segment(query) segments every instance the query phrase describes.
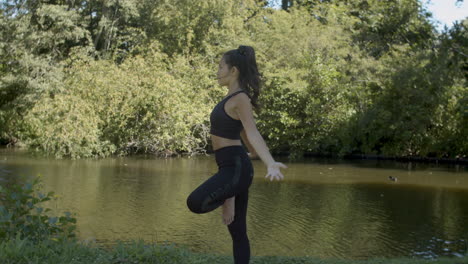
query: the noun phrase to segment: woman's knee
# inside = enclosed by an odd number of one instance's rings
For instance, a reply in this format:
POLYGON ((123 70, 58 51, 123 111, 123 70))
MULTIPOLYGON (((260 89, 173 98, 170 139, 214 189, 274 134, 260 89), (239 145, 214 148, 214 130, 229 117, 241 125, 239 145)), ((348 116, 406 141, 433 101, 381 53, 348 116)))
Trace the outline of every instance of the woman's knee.
POLYGON ((195 192, 192 192, 188 197, 186 203, 187 201, 187 206, 191 212, 199 214, 203 213, 202 208, 202 201, 199 195, 198 197, 195 192))

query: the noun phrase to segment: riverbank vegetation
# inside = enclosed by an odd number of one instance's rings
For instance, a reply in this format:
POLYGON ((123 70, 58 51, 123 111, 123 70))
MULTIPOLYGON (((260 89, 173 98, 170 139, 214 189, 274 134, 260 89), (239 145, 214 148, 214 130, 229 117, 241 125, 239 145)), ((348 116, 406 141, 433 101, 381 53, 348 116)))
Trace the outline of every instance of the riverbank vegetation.
POLYGON ((0 144, 23 147, 58 157, 84 158, 145 153, 161 155, 202 153, 210 149, 209 132, 209 114, 212 108, 227 92, 214 79, 220 54, 241 44, 254 46, 264 84, 260 102, 263 108, 255 114, 258 128, 273 153, 288 152, 294 158, 309 153, 341 156, 361 154, 407 157, 465 158, 468 151, 468 92, 467 85, 468 23, 467 19, 440 33, 430 21, 430 15, 417 0, 381 1, 368 0, 350 1, 283 1, 283 9, 271 8, 269 1, 242 0, 176 1, 26 1, 1 2, 0 77, 0 144))
MULTIPOLYGON (((91 264, 114 264, 119 263, 160 264, 164 263, 177 264, 228 264, 233 263, 232 256, 225 256, 212 254, 196 253, 192 252, 184 247, 179 247, 172 244, 147 244, 140 242, 121 243, 110 249, 104 249, 92 244, 74 241, 68 241, 60 243, 53 241, 45 241, 38 243, 32 243, 27 240, 14 239, 6 242, 0 242, 0 261, 5 264, 17 264, 21 263, 36 264, 50 263, 91 264)), ((446 258, 434 260, 414 259, 409 258, 360 260, 320 259, 312 257, 291 257, 269 256, 254 256, 251 260, 251 264, 461 264, 468 263, 468 258, 446 258)))

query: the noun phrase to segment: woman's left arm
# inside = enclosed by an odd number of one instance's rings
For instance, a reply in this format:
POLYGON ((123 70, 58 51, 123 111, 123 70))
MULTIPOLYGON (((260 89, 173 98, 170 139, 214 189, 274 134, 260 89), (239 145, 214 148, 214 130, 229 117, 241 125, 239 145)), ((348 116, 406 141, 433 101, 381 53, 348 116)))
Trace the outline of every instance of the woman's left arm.
POLYGON ((280 168, 287 168, 287 166, 279 162, 276 162, 271 155, 267 146, 263 138, 259 132, 256 126, 253 115, 252 107, 249 99, 247 95, 241 93, 238 97, 235 109, 242 123, 249 142, 253 147, 258 155, 267 167, 268 171, 266 178, 270 176, 270 180, 276 179, 280 180, 284 178, 284 177, 280 171, 280 168))

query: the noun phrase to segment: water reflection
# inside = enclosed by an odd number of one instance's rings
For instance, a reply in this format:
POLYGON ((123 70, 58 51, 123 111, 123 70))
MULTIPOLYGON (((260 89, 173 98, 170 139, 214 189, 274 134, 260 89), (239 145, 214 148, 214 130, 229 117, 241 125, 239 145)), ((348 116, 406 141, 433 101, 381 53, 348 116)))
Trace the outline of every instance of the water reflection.
MULTIPOLYGON (((253 255, 277 255, 351 258, 356 259, 381 256, 430 256, 466 254, 465 242, 468 237, 468 174, 463 167, 449 167, 414 164, 408 169, 408 164, 377 161, 344 162, 329 160, 305 160, 291 164, 284 160, 288 165, 287 180, 281 183, 263 180, 266 170, 260 161, 254 161, 255 178, 250 190, 248 218, 248 229, 253 255), (397 177, 398 181, 389 181, 389 176, 397 177)), ((222 224, 219 210, 203 215, 192 214, 186 207, 185 200, 188 194, 204 180, 216 172, 217 168, 212 156, 159 159, 142 156, 75 161, 33 158, 20 152, 0 150, 0 178, 11 180, 20 174, 29 175, 44 174, 45 189, 54 191, 62 196, 59 201, 50 205, 58 211, 72 211, 77 213, 79 237, 83 239, 96 239, 101 243, 113 243, 117 240, 143 239, 149 242, 162 242, 166 241, 189 245, 193 250, 231 254, 231 241, 226 227, 222 224)))

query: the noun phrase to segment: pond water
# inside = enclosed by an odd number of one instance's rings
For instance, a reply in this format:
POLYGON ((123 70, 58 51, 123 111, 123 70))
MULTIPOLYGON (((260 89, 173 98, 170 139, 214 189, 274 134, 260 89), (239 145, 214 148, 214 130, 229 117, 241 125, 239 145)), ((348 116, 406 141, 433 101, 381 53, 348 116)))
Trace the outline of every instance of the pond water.
MULTIPOLYGON (((253 160, 255 174, 254 181, 250 189, 247 222, 252 255, 312 256, 326 258, 364 259, 378 257, 416 257, 433 258, 439 256, 462 256, 467 254, 468 226, 468 171, 465 166, 410 163, 370 160, 349 161, 312 158, 291 162, 284 158, 276 159, 288 165, 289 169, 283 171, 286 180, 279 182, 271 182, 265 179, 266 169, 260 160, 253 160)), ((172 242, 186 245, 194 251, 231 255, 232 246, 227 227, 221 223, 221 209, 202 215, 192 214, 186 207, 186 199, 192 190, 217 171, 214 155, 172 158, 157 158, 149 156, 115 157, 97 160, 57 160, 50 158, 34 157, 21 150, 0 149, 0 181, 15 181, 20 175, 33 176, 42 175, 45 191, 53 191, 61 197, 49 205, 56 212, 70 211, 76 213, 78 237, 84 240, 93 240, 106 245, 124 241, 143 239, 147 242, 172 242)))

